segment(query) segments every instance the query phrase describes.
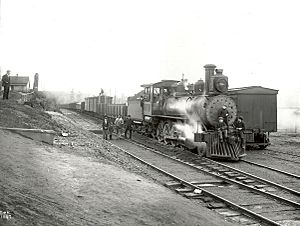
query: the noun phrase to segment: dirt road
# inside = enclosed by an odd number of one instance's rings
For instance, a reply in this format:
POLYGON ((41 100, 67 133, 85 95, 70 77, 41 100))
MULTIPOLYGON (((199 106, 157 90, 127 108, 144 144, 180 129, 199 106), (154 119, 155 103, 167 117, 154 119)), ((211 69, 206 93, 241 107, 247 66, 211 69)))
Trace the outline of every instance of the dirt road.
MULTIPOLYGON (((0 183, 0 211, 7 211, 11 215, 11 219, 0 218, 0 225, 232 225, 222 220, 219 215, 193 203, 162 186, 142 176, 123 169, 102 157, 92 154, 97 147, 85 147, 85 150, 90 149, 83 155, 78 153, 77 147, 63 146, 56 145, 52 146, 43 144, 12 133, 0 130, 0 183)), ((97 145, 99 149, 104 147, 97 145)))

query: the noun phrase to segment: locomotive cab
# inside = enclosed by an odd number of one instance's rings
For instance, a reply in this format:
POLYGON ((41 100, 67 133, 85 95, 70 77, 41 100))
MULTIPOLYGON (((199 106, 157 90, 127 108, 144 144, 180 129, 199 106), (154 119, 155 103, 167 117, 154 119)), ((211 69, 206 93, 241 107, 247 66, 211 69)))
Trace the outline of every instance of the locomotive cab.
POLYGON ((143 88, 144 86, 144 98, 143 102, 144 107, 143 112, 144 116, 148 116, 150 117, 154 115, 162 115, 163 113, 163 108, 165 100, 169 97, 175 94, 175 85, 180 81, 174 80, 161 80, 163 81, 157 83, 151 84, 142 85, 143 88))

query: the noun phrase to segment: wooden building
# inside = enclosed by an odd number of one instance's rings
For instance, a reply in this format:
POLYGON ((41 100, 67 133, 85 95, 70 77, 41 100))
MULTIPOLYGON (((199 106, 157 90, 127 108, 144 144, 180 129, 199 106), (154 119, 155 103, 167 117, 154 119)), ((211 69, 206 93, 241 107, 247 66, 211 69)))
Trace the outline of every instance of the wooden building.
POLYGON ((29 91, 30 87, 30 81, 28 76, 10 76, 10 87, 11 91, 25 92, 29 91))

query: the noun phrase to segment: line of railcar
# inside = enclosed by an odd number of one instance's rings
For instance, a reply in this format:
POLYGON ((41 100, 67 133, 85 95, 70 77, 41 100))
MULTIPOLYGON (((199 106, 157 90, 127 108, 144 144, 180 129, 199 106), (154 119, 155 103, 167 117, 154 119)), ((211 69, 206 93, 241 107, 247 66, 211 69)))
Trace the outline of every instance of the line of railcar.
POLYGON ((74 110, 78 110, 87 112, 94 113, 94 115, 98 115, 99 117, 103 117, 104 115, 108 115, 109 117, 114 118, 120 115, 124 117, 127 115, 127 106, 124 102, 124 104, 113 104, 113 97, 108 96, 100 94, 99 95, 99 96, 88 97, 82 102, 74 102, 66 104, 61 104, 60 107, 62 108, 74 110))
POLYGON ((204 66, 205 70, 205 82, 201 79, 194 84, 187 85, 185 80, 165 80, 155 83, 142 85, 143 90, 135 95, 128 98, 127 104, 112 104, 113 98, 99 94, 99 96, 85 98, 85 101, 81 103, 73 103, 63 107, 74 109, 79 109, 101 115, 105 114, 111 117, 130 115, 136 124, 137 131, 155 138, 162 142, 173 145, 184 145, 189 148, 198 150, 199 154, 212 158, 219 158, 233 160, 237 160, 241 157, 242 149, 242 143, 240 138, 232 126, 238 116, 243 116, 246 126, 244 133, 247 146, 257 146, 262 149, 270 145, 269 132, 277 132, 277 98, 278 90, 271 89, 258 86, 252 86, 232 89, 228 89, 228 77, 223 74, 223 69, 216 69, 215 65, 209 64, 204 66), (225 104, 229 113, 228 122, 228 138, 221 143, 218 133, 215 128, 218 122, 219 113, 225 104))

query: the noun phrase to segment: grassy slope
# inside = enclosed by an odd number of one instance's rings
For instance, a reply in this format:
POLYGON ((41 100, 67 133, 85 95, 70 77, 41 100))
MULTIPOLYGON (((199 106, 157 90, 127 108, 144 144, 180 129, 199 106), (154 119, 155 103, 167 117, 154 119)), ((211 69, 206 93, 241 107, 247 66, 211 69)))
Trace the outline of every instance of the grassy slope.
POLYGON ((27 105, 21 104, 16 101, 20 98, 16 95, 12 94, 10 100, 0 100, 0 126, 3 127, 25 128, 46 129, 52 129, 56 131, 62 131, 62 126, 57 123, 53 120, 52 120, 50 115, 43 111, 42 107, 37 108, 33 108, 27 105))

